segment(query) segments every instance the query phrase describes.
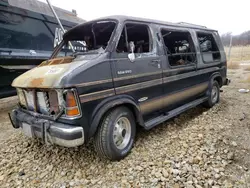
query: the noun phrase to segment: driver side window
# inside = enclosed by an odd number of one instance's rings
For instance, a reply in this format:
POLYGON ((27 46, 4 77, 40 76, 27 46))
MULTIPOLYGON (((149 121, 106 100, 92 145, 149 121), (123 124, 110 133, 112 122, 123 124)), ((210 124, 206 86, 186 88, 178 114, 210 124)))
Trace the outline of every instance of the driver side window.
POLYGON ((133 43, 134 45, 134 53, 137 54, 147 53, 152 51, 152 41, 150 37, 151 37, 148 26, 143 24, 141 24, 127 23, 123 29, 119 42, 117 46, 116 52, 119 53, 132 53, 131 45, 129 44, 133 43))

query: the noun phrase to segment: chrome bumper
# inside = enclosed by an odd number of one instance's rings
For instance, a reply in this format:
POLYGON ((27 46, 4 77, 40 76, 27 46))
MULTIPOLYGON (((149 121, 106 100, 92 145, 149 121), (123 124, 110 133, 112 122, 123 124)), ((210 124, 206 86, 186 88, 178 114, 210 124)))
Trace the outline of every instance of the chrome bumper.
POLYGON ((23 133, 27 136, 29 137, 42 139, 46 144, 54 144, 66 147, 75 147, 83 144, 84 142, 84 131, 82 127, 77 126, 73 126, 44 119, 33 116, 22 111, 22 110, 17 109, 12 111, 9 115, 11 121, 14 128, 22 128, 23 133))

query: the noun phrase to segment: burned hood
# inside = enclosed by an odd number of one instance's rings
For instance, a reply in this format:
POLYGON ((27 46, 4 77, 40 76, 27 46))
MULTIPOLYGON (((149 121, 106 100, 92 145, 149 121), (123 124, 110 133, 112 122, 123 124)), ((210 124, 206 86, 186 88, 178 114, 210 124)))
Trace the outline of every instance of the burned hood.
POLYGON ((63 82, 64 78, 71 74, 73 74, 74 70, 80 69, 83 71, 89 67, 91 67, 91 62, 92 64, 93 60, 97 58, 97 56, 92 56, 87 58, 83 57, 76 58, 70 57, 59 58, 46 61, 45 61, 38 66, 26 72, 18 77, 12 82, 12 86, 18 88, 63 88, 65 87, 63 82))

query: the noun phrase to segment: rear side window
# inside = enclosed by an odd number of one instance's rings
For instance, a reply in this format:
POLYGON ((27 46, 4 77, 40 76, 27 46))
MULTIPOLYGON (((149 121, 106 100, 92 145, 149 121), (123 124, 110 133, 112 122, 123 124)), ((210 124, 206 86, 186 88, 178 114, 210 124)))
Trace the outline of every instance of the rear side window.
POLYGON ((183 66, 192 64, 196 62, 196 53, 191 35, 188 31, 179 31, 164 29, 162 29, 161 32, 162 37, 164 41, 165 46, 165 50, 167 54, 170 66, 183 66))
POLYGON ((150 36, 149 28, 147 25, 141 24, 127 23, 123 29, 122 33, 120 37, 118 45, 116 51, 119 53, 130 53, 129 47, 129 43, 133 42, 135 46, 134 53, 140 54, 141 53, 147 53, 152 51, 151 34, 150 36))
POLYGON ((220 57, 220 52, 214 37, 212 34, 213 33, 207 33, 197 32, 197 35, 200 47, 201 54, 204 62, 209 63, 209 62, 220 61, 221 55, 220 57))

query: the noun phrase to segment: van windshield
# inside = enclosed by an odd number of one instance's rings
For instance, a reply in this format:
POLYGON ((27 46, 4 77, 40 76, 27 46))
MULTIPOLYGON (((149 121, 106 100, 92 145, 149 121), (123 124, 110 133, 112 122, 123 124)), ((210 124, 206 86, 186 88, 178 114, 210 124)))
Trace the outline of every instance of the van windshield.
POLYGON ((64 35, 62 43, 64 45, 59 45, 60 50, 58 52, 57 56, 74 56, 88 54, 94 54, 103 53, 107 47, 111 37, 116 25, 116 21, 99 21, 95 22, 92 22, 81 25, 80 25, 69 31, 64 35), (72 46, 75 52, 72 51, 72 46))

